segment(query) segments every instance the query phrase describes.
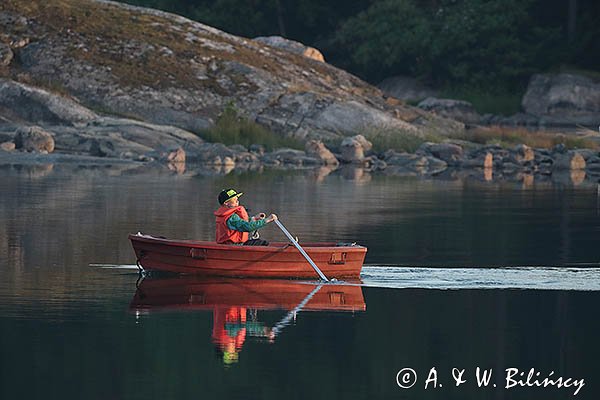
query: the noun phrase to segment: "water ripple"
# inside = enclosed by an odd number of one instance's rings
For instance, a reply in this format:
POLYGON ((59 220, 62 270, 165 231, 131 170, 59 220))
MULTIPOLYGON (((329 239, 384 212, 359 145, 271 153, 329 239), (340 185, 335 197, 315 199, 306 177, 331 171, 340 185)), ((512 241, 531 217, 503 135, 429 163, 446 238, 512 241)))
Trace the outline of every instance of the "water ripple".
POLYGON ((443 268, 386 266, 371 265, 363 267, 361 277, 365 286, 372 287, 395 288, 457 289, 521 289, 544 290, 596 291, 600 291, 600 268, 552 267, 515 267, 493 268, 443 268))

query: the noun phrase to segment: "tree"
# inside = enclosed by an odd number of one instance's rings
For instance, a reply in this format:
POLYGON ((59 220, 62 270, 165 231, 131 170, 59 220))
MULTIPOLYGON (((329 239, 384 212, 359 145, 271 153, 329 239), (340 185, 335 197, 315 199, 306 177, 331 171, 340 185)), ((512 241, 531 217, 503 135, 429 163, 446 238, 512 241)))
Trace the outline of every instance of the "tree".
POLYGON ((556 44, 560 38, 560 30, 537 26, 531 16, 530 9, 535 0, 505 0, 501 2, 490 0, 465 0, 459 1, 445 0, 435 14, 435 39, 432 43, 432 78, 440 78, 447 81, 485 85, 492 81, 504 84, 516 83, 526 79, 542 65, 551 62, 550 58, 561 51, 556 44))
POLYGON ((428 69, 429 48, 431 44, 433 30, 425 12, 414 4, 412 0, 383 0, 375 3, 365 11, 347 20, 336 33, 333 43, 334 46, 339 46, 348 52, 351 61, 346 66, 365 77, 380 79, 391 74, 414 74, 419 75, 425 73, 428 69))
POLYGON ((568 41, 573 43, 575 36, 576 32, 577 10, 577 0, 568 0, 568 20, 567 24, 568 26, 567 30, 568 34, 568 41))
POLYGON ((522 81, 558 51, 555 44, 559 37, 559 31, 536 26, 529 13, 531 4, 536 0, 442 0, 431 2, 432 8, 417 7, 414 0, 385 0, 374 4, 367 10, 347 20, 336 35, 336 43, 347 51, 351 62, 346 67, 371 80, 398 74, 408 74, 422 78, 440 85, 455 84, 462 85, 467 84, 486 85, 493 82, 505 85, 522 81))

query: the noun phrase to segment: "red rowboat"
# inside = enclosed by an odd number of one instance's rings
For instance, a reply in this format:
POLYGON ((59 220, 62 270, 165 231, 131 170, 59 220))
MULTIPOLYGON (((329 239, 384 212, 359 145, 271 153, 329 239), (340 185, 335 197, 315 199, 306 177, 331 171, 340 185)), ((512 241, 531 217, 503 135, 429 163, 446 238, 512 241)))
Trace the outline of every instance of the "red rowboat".
MULTIPOLYGON (((129 235, 139 266, 148 271, 160 271, 211 276, 279 278, 294 278, 313 279, 318 277, 315 271, 300 252, 290 243, 272 243, 268 246, 247 246, 218 244, 214 242, 190 240, 174 240, 137 233, 129 235)), ((367 249, 363 246, 352 244, 318 243, 304 243, 302 247, 323 273, 330 278, 359 279, 367 249)))

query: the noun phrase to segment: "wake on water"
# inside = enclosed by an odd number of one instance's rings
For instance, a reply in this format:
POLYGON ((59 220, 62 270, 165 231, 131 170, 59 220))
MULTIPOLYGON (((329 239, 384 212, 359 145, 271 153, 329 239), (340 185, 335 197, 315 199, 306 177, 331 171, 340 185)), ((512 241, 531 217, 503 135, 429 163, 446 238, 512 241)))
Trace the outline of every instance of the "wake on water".
MULTIPOLYGON (((485 268, 453 268, 389 265, 365 265, 362 270, 361 277, 362 284, 357 285, 369 287, 402 289, 407 288, 415 288, 449 290, 454 289, 514 289, 547 290, 600 291, 600 268, 590 267, 553 267, 541 266, 519 267, 485 268)), ((134 265, 90 264, 90 267, 110 269, 138 271, 138 267, 134 265)), ((343 280, 331 283, 344 284, 343 280)), ((309 283, 305 281, 297 283, 309 283)))
POLYGON ((443 268, 369 265, 363 267, 361 277, 364 286, 372 287, 395 288, 457 289, 512 289, 557 290, 600 291, 600 268, 560 267, 535 266, 529 267, 477 268, 443 268))

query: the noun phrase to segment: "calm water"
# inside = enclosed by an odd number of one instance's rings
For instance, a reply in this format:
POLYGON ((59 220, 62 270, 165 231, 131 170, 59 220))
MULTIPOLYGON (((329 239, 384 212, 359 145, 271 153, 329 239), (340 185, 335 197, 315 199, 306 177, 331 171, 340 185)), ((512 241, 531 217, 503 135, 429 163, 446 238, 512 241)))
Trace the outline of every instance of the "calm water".
MULTIPOLYGON (((596 184, 573 185, 542 182, 490 183, 480 179, 435 181, 347 172, 321 173, 313 171, 249 173, 218 176, 189 173, 178 175, 165 170, 97 166, 0 166, 0 399, 185 399, 189 398, 280 399, 599 399, 600 391, 597 362, 600 357, 598 306, 600 302, 599 199, 596 184), (204 280, 194 278, 146 279, 139 281, 127 234, 138 231, 167 237, 213 239, 215 196, 228 185, 245 192, 242 203, 255 212, 276 212, 287 228, 302 241, 357 241, 369 248, 361 285, 319 285, 315 282, 204 280), (569 387, 523 387, 533 367, 531 382, 561 378, 569 387), (488 385, 477 386, 476 367, 493 373, 488 385), (414 386, 403 390, 397 382, 408 387, 411 370, 418 376, 414 386), (466 381, 457 387, 453 373, 466 381)), ((284 240, 274 225, 263 229, 262 238, 284 240)))

